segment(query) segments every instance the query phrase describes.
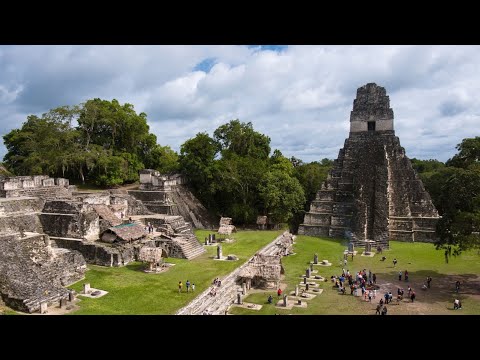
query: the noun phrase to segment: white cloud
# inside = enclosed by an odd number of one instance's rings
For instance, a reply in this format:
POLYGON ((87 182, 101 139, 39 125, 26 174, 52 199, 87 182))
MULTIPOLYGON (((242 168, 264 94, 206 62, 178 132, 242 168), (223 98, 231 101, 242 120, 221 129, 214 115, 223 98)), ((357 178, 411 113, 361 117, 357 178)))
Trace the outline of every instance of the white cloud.
POLYGON ((40 114, 55 106, 76 104, 97 97, 132 103, 137 111, 146 111, 152 130, 162 145, 170 145, 177 151, 183 142, 202 131, 212 132, 220 125, 236 118, 246 122, 251 121, 255 129, 271 137, 273 148, 278 148, 287 156, 295 156, 305 161, 336 157, 348 134, 350 113, 357 88, 369 82, 375 82, 387 89, 395 115, 396 132, 409 157, 447 159, 456 152, 455 147, 463 138, 479 136, 480 104, 476 96, 480 89, 480 46, 291 46, 281 52, 265 51, 245 46, 2 46, 0 52, 0 133, 4 134, 13 128, 19 127, 29 113, 40 114), (194 68, 205 59, 214 59, 215 64, 208 73, 194 68))

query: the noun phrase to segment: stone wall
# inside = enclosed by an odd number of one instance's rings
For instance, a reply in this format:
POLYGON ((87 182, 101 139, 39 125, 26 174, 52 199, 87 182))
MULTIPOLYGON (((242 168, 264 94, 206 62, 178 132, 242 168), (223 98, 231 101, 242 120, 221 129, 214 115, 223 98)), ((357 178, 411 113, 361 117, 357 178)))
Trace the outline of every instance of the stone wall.
POLYGON ((17 310, 28 312, 33 312, 39 310, 41 302, 51 304, 63 298, 68 298, 68 292, 63 286, 68 285, 83 278, 86 267, 84 258, 78 252, 60 251, 51 248, 48 236, 43 234, 30 234, 22 238, 16 235, 0 237, 0 293, 5 304, 17 310))

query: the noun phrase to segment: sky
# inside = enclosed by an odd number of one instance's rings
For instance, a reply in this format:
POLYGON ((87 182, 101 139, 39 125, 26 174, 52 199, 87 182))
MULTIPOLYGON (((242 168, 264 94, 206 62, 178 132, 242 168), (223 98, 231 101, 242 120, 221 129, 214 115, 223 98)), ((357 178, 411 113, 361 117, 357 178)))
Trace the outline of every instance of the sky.
MULTIPOLYGON (((236 45, 180 46, 114 45, 22 46, 0 46, 0 136, 20 127, 29 114, 40 115, 58 106, 79 104, 89 99, 98 98, 133 104, 137 113, 146 112, 150 128, 162 146, 168 145, 178 152, 183 143, 201 131, 212 135, 215 129, 233 119, 252 123, 255 130, 271 137, 271 149, 278 149, 287 157, 294 156, 306 162, 336 158, 349 133, 349 119, 357 89, 367 83, 373 82, 386 88, 394 114, 395 131, 409 158, 448 160, 458 151, 454 147, 465 138, 480 136, 480 46, 377 46, 236 45)), ((0 146, 0 158, 6 154, 3 142, 0 146)))

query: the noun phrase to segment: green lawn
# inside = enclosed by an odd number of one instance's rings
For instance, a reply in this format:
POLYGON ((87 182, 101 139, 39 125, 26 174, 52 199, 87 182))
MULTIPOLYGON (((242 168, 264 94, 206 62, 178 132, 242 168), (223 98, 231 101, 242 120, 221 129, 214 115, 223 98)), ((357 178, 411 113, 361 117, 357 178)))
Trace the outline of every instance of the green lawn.
MULTIPOLYGON (((352 262, 348 259, 347 269, 354 272, 364 268, 377 274, 377 283, 382 284, 379 293, 383 294, 387 288, 396 296, 396 290, 399 285, 406 290, 409 283, 418 295, 413 305, 406 300, 398 305, 389 306, 389 314, 480 314, 480 284, 478 275, 480 274, 480 257, 477 252, 467 252, 456 258, 452 258, 448 264, 445 263, 443 252, 435 250, 434 245, 423 243, 409 243, 390 241, 390 250, 383 252, 388 259, 384 262, 380 261, 381 256, 377 254, 372 258, 360 256, 361 249, 352 262), (459 297, 462 301, 463 309, 453 312, 454 284, 457 279, 463 282, 459 297), (398 270, 408 270, 410 277, 409 282, 398 282, 398 270), (427 275, 432 277, 432 288, 426 291, 420 289, 427 275), (396 268, 393 267, 392 259, 397 257, 398 263, 396 268)), ((230 309, 231 314, 375 314, 375 305, 351 296, 349 288, 346 295, 340 295, 329 280, 321 285, 324 290, 320 296, 308 301, 308 308, 278 309, 273 305, 265 304, 269 294, 276 296, 275 290, 249 295, 243 300, 264 305, 260 312, 236 307, 230 309)), ((330 275, 339 275, 343 266, 339 266, 345 246, 338 240, 317 238, 305 236, 297 236, 297 243, 294 247, 296 254, 282 259, 285 269, 285 281, 287 285, 287 291, 292 291, 301 280, 299 276, 304 273, 314 254, 318 252, 319 260, 328 259, 333 265, 329 267, 315 267, 321 275, 330 279, 330 275)), ((377 295, 376 303, 380 300, 377 295)))
MULTIPOLYGON (((226 275, 244 262, 258 250, 276 238, 282 231, 240 231, 234 235, 236 242, 222 245, 224 255, 233 254, 239 256, 239 261, 229 262, 212 260, 216 253, 216 247, 207 247, 206 253, 190 261, 182 259, 168 258, 167 262, 177 264, 164 273, 158 274, 147 274, 142 271, 145 265, 138 263, 133 263, 121 268, 110 268, 92 265, 88 266, 85 279, 70 287, 78 292, 82 290, 83 283, 89 282, 93 288, 101 289, 110 292, 100 299, 92 299, 81 297, 80 309, 73 314, 172 314, 192 300, 198 294, 208 288, 215 277, 226 275), (184 293, 179 294, 177 285, 180 280, 185 284, 187 279, 196 285, 195 293, 184 293)), ((194 231, 199 240, 203 240, 208 233, 213 233, 206 230, 194 231)))

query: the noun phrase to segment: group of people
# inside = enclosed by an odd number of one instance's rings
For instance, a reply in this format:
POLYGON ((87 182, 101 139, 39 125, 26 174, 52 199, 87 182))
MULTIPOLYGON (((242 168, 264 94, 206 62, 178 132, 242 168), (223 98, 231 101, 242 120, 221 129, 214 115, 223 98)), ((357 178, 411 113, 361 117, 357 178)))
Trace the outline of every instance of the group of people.
POLYGON ((215 278, 212 284, 213 285, 209 292, 210 296, 216 296, 216 288, 221 286, 221 281, 218 277, 216 278, 215 278))
POLYGON ((152 233, 154 232, 154 228, 153 224, 152 224, 149 222, 148 222, 145 228, 145 231, 148 231, 148 233, 152 233))
MULTIPOLYGON (((190 287, 193 293, 195 290, 195 284, 190 282, 188 279, 185 284, 186 288, 186 290, 187 294, 190 290, 190 287)), ((178 292, 181 293, 183 288, 183 284, 182 281, 179 281, 178 286, 178 292)))
MULTIPOLYGON (((408 270, 405 270, 404 275, 405 281, 408 282, 409 276, 408 270)), ((399 271, 398 276, 399 281, 402 281, 402 271, 399 271)))
POLYGON ((365 296, 365 299, 369 298, 370 302, 372 297, 375 298, 376 296, 376 290, 372 292, 367 290, 367 286, 372 286, 376 284, 377 276, 369 270, 367 274, 366 268, 355 274, 355 279, 348 269, 346 271, 343 267, 342 271, 342 275, 338 277, 334 275, 330 277, 333 284, 334 282, 334 287, 337 288, 340 293, 346 294, 346 285, 347 281, 350 288, 350 294, 354 296, 358 296, 358 289, 361 289, 362 296, 365 296))

